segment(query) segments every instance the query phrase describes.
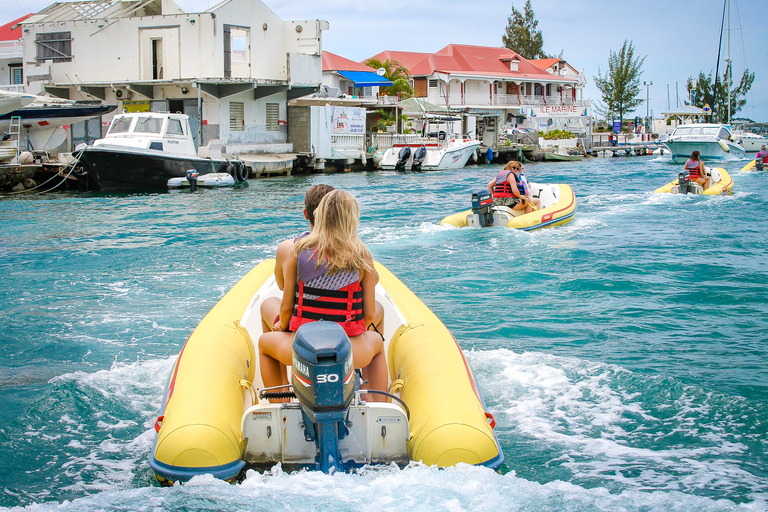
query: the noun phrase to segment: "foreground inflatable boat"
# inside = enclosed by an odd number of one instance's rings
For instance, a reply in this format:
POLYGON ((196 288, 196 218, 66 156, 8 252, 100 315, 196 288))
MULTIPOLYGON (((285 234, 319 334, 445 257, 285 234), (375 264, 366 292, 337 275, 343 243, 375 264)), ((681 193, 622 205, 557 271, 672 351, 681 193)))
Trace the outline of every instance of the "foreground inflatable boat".
POLYGON ((366 386, 351 368, 349 341, 336 323, 316 322, 300 327, 294 343, 294 366, 288 370, 293 382, 292 389, 263 390, 258 365, 258 339, 262 331, 259 305, 268 297, 281 296, 273 275, 274 259, 259 264, 235 285, 198 325, 182 349, 171 372, 161 411, 154 426, 157 434, 149 463, 161 483, 187 480, 203 473, 227 480, 236 479, 245 466, 267 470, 280 461, 285 469, 306 468, 327 471, 347 470, 367 464, 406 464, 411 460, 442 467, 463 463, 498 468, 504 459, 494 432, 494 418, 487 412, 474 376, 457 342, 439 319, 400 281, 383 266, 375 263, 380 277, 375 296, 384 308, 384 337, 390 376, 391 402, 364 402, 360 390, 366 386), (270 403, 266 398, 291 398, 287 403, 270 403))
POLYGON ((666 185, 655 190, 654 193, 688 194, 697 195, 726 195, 730 193, 734 185, 733 181, 727 171, 723 168, 705 168, 705 171, 711 180, 710 186, 704 191, 700 185, 689 181, 687 171, 679 174, 677 179, 674 180, 666 185))
POLYGON ((501 226, 529 231, 565 224, 573 219, 576 211, 576 203, 574 194, 570 186, 563 184, 551 184, 529 183, 529 187, 534 197, 540 198, 540 209, 527 214, 522 210, 514 210, 505 206, 493 206, 490 194, 487 190, 479 190, 472 195, 472 209, 457 213, 444 218, 440 224, 461 227, 482 227, 501 226))

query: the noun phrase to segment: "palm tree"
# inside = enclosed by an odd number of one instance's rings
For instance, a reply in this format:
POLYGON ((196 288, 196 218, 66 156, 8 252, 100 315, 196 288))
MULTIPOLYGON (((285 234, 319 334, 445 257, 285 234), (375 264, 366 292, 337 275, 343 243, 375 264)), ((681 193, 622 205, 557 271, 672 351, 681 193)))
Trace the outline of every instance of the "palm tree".
POLYGON ((370 59, 364 64, 375 69, 383 68, 385 70, 384 77, 393 82, 393 86, 381 87, 380 91, 382 95, 399 95, 400 99, 405 99, 415 96, 414 91, 409 82, 410 75, 407 69, 400 63, 397 60, 387 59, 383 62, 377 59, 370 59))

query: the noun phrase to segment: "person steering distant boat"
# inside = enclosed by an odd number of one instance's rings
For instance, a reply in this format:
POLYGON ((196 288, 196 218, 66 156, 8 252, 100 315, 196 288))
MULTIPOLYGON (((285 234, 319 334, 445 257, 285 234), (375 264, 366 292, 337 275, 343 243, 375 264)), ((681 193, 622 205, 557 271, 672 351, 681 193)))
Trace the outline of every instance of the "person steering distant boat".
POLYGON ((700 153, 698 150, 694 150, 689 158, 684 165, 685 170, 689 172, 690 176, 690 182, 700 185, 704 191, 710 186, 710 180, 707 176, 704 164, 700 157, 700 153))
POLYGON ((764 170, 767 165, 768 167, 768 150, 765 144, 762 144, 760 151, 756 154, 755 165, 756 169, 760 171, 764 170))
POLYGON ((530 213, 539 208, 539 199, 531 197, 527 180, 522 172, 523 167, 521 163, 516 161, 510 161, 506 165, 488 184, 488 189, 492 196, 494 203, 498 206, 507 206, 514 210, 518 210, 525 209, 525 213, 530 213))

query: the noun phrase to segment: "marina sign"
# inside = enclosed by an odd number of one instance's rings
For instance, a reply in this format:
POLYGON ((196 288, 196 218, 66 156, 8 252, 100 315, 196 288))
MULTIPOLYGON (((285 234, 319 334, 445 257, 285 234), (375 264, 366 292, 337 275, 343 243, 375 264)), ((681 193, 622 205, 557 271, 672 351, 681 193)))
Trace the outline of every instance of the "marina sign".
POLYGON ((589 117, 591 114, 590 107, 578 106, 554 106, 542 105, 544 106, 528 107, 529 117, 570 118, 574 117, 578 118, 589 117))

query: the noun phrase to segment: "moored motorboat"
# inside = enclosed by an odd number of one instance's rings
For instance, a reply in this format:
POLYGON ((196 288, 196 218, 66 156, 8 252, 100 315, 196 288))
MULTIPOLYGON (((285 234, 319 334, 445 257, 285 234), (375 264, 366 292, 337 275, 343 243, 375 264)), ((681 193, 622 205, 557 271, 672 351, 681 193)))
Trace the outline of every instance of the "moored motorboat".
POLYGON ((577 152, 569 153, 564 150, 558 152, 544 152, 543 155, 545 161, 582 161, 585 156, 577 152))
POLYGON ((526 214, 523 210, 514 210, 506 206, 497 206, 493 205, 490 194, 487 190, 481 190, 472 194, 472 209, 460 212, 446 217, 441 221, 441 225, 452 225, 456 227, 483 227, 500 226, 528 231, 565 224, 573 219, 576 211, 576 201, 572 188, 566 184, 545 184, 529 182, 529 187, 534 197, 538 198, 540 202, 539 209, 526 214))
POLYGON ((262 389, 257 344, 262 331, 260 307, 265 299, 282 295, 274 279, 274 259, 261 263, 240 280, 201 321, 181 350, 170 377, 159 418, 155 424, 157 435, 150 457, 150 465, 161 482, 185 481, 199 474, 211 474, 220 479, 235 479, 246 465, 259 469, 282 463, 283 468, 300 467, 330 471, 358 467, 364 464, 417 461, 442 467, 465 463, 497 468, 504 459, 494 432, 492 416, 487 412, 473 373, 456 341, 439 319, 399 280, 380 264, 375 263, 380 279, 374 295, 384 309, 384 336, 393 402, 364 402, 359 394, 359 379, 350 372, 344 350, 328 347, 347 346, 333 338, 334 322, 313 322, 299 328, 294 346, 294 368, 289 370, 297 397, 286 403, 268 403, 264 397, 286 397, 292 393, 272 395, 262 389), (326 397, 327 385, 339 393, 321 409, 312 397, 326 397), (325 346, 325 356, 308 357, 313 340, 325 346), (321 360, 334 370, 318 370, 321 360))
POLYGON ((481 143, 478 139, 450 138, 439 142, 435 141, 395 144, 390 148, 386 150, 379 164, 380 168, 387 170, 435 170, 456 169, 464 167, 481 143))
POLYGON ((699 185, 690 181, 687 172, 680 173, 677 178, 664 186, 655 190, 654 193, 688 194, 697 195, 725 195, 730 193, 734 185, 733 181, 728 172, 723 168, 705 168, 705 173, 710 179, 710 186, 704 189, 699 185))
POLYGON ((197 155, 187 115, 175 113, 141 112, 119 114, 114 117, 105 138, 96 140, 93 144, 79 149, 75 154, 79 169, 78 177, 84 188, 96 190, 156 190, 165 189, 172 178, 184 178, 188 170, 194 170, 201 176, 212 173, 228 173, 237 181, 247 181, 249 168, 240 160, 202 158, 197 155))
POLYGON ((724 124, 706 123, 680 124, 663 144, 670 150, 672 160, 676 163, 684 163, 694 151, 699 151, 702 160, 709 161, 716 161, 737 160, 745 158, 746 154, 743 146, 738 143, 732 133, 731 126, 724 124))

